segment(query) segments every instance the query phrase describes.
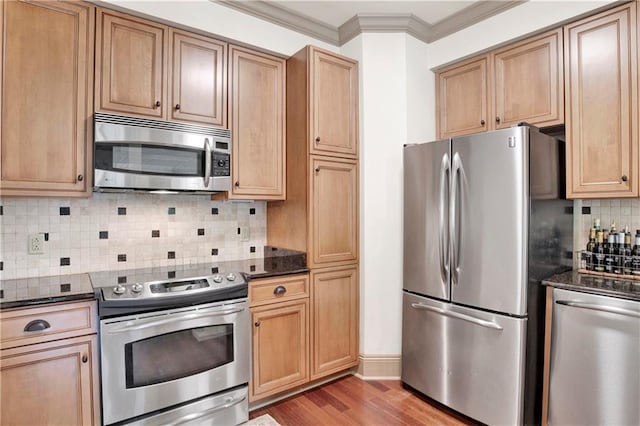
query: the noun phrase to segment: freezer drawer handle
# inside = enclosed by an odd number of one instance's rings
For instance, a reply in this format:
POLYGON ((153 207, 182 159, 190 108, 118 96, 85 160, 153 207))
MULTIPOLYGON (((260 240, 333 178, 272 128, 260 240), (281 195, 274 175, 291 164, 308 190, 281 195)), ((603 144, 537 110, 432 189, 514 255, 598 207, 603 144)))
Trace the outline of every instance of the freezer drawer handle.
POLYGON ((417 309, 423 309, 437 313, 446 316, 458 319, 465 321, 488 328, 503 331, 503 327, 493 322, 480 319, 470 316, 451 311, 445 310, 431 306, 418 303, 412 303, 411 306, 417 309))
POLYGON ((247 398, 243 396, 244 397, 233 399, 228 397, 224 404, 207 409, 200 412, 188 414, 184 416, 177 419, 168 425, 175 426, 192 422, 197 419, 210 416, 213 414, 222 410, 230 408, 244 401, 247 398))
POLYGON ((635 318, 640 318, 640 312, 636 311, 629 310, 621 308, 609 306, 590 303, 579 302, 564 300, 559 300, 555 303, 562 305, 579 308, 599 311, 616 314, 627 316, 635 318))

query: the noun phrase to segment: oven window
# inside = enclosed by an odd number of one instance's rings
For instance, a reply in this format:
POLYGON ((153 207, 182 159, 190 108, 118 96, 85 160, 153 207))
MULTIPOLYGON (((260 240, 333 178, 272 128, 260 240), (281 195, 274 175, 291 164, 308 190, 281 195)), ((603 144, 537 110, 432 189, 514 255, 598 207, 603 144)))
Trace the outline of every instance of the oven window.
POLYGON ((96 143, 95 156, 96 168, 103 170, 138 173, 139 174, 171 176, 204 176, 204 151, 188 149, 136 144, 102 144, 96 143))
POLYGON ((130 343, 125 345, 126 388, 133 388, 155 384, 182 378, 213 369, 233 361, 234 348, 233 343, 233 323, 213 326, 196 328, 169 333, 130 343))

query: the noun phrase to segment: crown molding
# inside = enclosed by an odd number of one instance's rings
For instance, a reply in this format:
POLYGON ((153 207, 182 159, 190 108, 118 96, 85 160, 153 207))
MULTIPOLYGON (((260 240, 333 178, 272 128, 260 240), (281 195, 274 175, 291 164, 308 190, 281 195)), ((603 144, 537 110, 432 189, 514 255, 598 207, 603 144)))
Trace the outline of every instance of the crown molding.
POLYGON ((223 0, 209 0, 213 2, 267 21, 292 30, 315 38, 337 46, 340 46, 337 28, 319 21, 269 2, 259 0, 251 1, 223 0))
POLYGON ((434 24, 430 24, 412 14, 357 14, 337 28, 270 2, 259 0, 246 1, 232 0, 209 0, 211 1, 326 42, 336 46, 340 46, 364 32, 404 32, 427 43, 432 42, 526 2, 527 0, 509 0, 505 1, 495 0, 483 0, 473 4, 434 24))

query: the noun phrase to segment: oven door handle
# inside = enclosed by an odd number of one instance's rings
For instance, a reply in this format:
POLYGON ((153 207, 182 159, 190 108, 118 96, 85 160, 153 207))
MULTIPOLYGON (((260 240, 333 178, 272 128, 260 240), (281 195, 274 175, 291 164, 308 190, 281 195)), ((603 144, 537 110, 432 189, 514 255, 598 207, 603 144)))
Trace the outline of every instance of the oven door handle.
POLYGON ((184 424, 210 415, 222 410, 230 408, 242 402, 246 399, 246 396, 242 396, 241 398, 227 400, 224 404, 219 405, 199 412, 193 413, 188 414, 179 418, 172 422, 167 424, 171 426, 176 426, 184 424))
POLYGON ((244 311, 244 308, 226 310, 206 313, 196 313, 178 316, 173 316, 170 318, 158 320, 154 320, 140 324, 126 324, 107 331, 108 334, 126 332, 144 329, 170 323, 216 316, 221 316, 238 313, 244 311))

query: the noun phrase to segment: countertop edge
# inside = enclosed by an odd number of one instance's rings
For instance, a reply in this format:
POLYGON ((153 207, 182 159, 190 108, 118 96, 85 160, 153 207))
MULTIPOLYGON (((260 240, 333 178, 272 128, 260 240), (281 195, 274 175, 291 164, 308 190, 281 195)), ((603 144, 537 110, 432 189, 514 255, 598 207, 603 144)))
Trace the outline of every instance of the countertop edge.
POLYGON ((70 295, 50 297, 46 297, 5 302, 0 303, 0 311, 12 309, 41 306, 50 304, 72 302, 86 300, 94 300, 96 299, 94 291, 89 293, 83 293, 70 295))

